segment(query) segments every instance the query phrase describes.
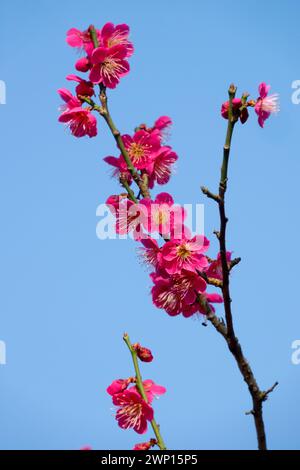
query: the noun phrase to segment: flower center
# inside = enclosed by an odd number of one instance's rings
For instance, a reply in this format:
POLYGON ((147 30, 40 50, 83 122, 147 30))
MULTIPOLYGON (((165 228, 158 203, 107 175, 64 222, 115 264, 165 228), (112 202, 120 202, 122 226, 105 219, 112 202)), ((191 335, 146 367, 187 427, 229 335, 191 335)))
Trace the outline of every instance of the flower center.
POLYGON ((178 246, 176 252, 177 250, 177 255, 181 258, 185 260, 186 259, 190 256, 191 252, 190 251, 185 244, 178 246))
POLYGON ((124 72, 125 70, 121 64, 120 63, 118 59, 114 59, 113 57, 107 57, 102 64, 102 73, 106 78, 113 77, 118 78, 120 73, 124 72))
POLYGON ((119 415, 123 415, 126 420, 126 427, 133 427, 138 424, 139 421, 142 413, 142 406, 139 402, 134 404, 130 404, 123 407, 119 410, 119 415))
POLYGON ((261 103, 261 109, 266 112, 271 113, 277 113, 279 110, 278 94, 273 94, 263 99, 261 103))
POLYGON ((114 46, 117 45, 121 45, 125 44, 126 45, 128 41, 127 40, 125 36, 124 38, 124 34, 119 33, 115 32, 108 40, 107 43, 107 45, 109 48, 114 46))
POLYGON ((145 150, 144 146, 135 142, 133 142, 130 146, 129 152, 130 156, 135 162, 140 160, 141 159, 145 156, 145 150))
POLYGON ((168 212, 165 211, 161 209, 159 209, 154 212, 154 217, 153 215, 154 220, 157 225, 161 225, 165 224, 168 221, 169 217, 168 212))

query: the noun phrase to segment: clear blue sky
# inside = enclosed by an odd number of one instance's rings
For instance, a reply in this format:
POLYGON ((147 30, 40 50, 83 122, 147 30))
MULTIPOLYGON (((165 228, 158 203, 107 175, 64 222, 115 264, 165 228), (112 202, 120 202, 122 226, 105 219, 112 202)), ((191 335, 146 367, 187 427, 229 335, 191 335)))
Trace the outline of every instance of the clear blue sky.
MULTIPOLYGON (((1 77, 7 84, 7 104, 0 106, 1 132, 0 210, 1 214, 1 257, 0 338, 7 344, 7 366, 0 366, 0 449, 76 449, 87 443, 98 449, 130 448, 141 439, 133 432, 119 429, 113 417, 110 400, 104 389, 115 378, 132 375, 132 367, 121 337, 124 331, 153 350, 156 360, 143 368, 144 378, 150 378, 167 387, 168 393, 154 404, 167 446, 174 449, 253 449, 256 443, 252 418, 244 416, 251 406, 247 390, 221 338, 210 328, 202 328, 201 321, 169 317, 151 304, 149 275, 137 260, 135 243, 131 241, 99 241, 95 234, 97 205, 118 190, 102 158, 115 152, 113 140, 101 122, 97 139, 75 139, 57 122, 59 99, 55 90, 68 84, 63 77, 72 72, 77 53, 65 44, 65 32, 71 27, 86 28, 91 22, 100 27, 107 21, 129 23, 136 51, 131 61, 131 72, 110 96, 111 108, 118 126, 128 133, 140 122, 152 123, 159 115, 170 115, 174 121, 171 144, 180 156, 176 174, 166 189, 181 203, 205 202, 206 235, 213 239, 211 233, 218 223, 216 208, 200 194, 200 185, 205 184, 214 189, 217 183, 226 123, 218 114, 230 82, 234 81, 241 91, 247 90, 256 98, 258 84, 265 80, 281 97, 281 113, 267 122, 264 130, 259 128, 254 113, 245 127, 239 126, 234 137, 228 197, 229 228, 228 247, 243 260, 232 276, 233 308, 237 332, 262 387, 270 387, 276 379, 281 383, 264 407, 269 446, 274 449, 299 449, 299 391, 300 367, 291 363, 291 342, 300 338, 299 299, 299 143, 300 107, 291 103, 291 82, 300 78, 299 55, 300 34, 299 25, 300 6, 297 0, 260 2, 177 0, 142 2, 137 0, 108 2, 68 0, 55 4, 49 0, 3 2, 1 9, 1 77)), ((215 255, 217 248, 214 241, 210 254, 215 255)))

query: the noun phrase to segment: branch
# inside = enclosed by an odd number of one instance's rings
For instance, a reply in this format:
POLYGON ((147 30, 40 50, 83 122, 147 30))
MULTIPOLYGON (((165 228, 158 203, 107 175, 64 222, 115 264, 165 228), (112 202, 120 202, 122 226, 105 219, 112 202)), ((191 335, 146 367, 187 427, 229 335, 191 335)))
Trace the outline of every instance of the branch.
POLYGON ((200 271, 196 269, 197 274, 205 280, 207 284, 212 285, 216 287, 222 288, 223 283, 222 282, 221 280, 215 278, 209 277, 207 275, 204 271, 200 271))
POLYGON ((233 268, 233 267, 240 263, 241 262, 241 258, 239 257, 237 257, 230 261, 229 266, 229 273, 233 268))
MULTIPOLYGON (((136 378, 136 385, 139 392, 144 401, 148 404, 148 399, 144 389, 143 383, 139 367, 137 354, 134 348, 132 346, 128 334, 124 333, 123 339, 129 350, 130 351, 134 366, 136 378)), ((154 419, 151 421, 151 425, 157 440, 157 444, 161 450, 166 450, 166 447, 164 443, 163 439, 161 435, 159 426, 154 419)))
MULTIPOLYGON (((127 165, 129 171, 133 179, 139 188, 141 193, 144 198, 150 198, 150 195, 148 187, 148 181, 144 178, 142 178, 134 166, 132 162, 125 146, 120 132, 115 125, 109 111, 108 106, 108 102, 106 92, 106 87, 101 84, 99 85, 100 91, 99 98, 101 103, 101 107, 93 105, 93 108, 103 117, 107 124, 125 161, 127 165)), ((95 48, 99 46, 95 28, 91 26, 89 29, 89 32, 95 48)))
POLYGON ((202 186, 201 189, 201 190, 205 196, 206 195, 209 199, 210 198, 214 200, 218 203, 219 203, 220 199, 219 195, 215 194, 210 191, 206 187, 202 186))
POLYGON ((229 275, 232 268, 239 263, 241 259, 237 258, 233 260, 228 264, 226 257, 227 250, 226 245, 226 229, 228 221, 225 209, 225 196, 227 188, 228 174, 228 168, 232 137, 235 124, 238 118, 233 113, 232 102, 236 93, 236 88, 233 84, 228 89, 229 99, 228 124, 226 138, 224 147, 218 198, 212 193, 205 189, 204 194, 218 202, 220 221, 220 230, 216 234, 219 241, 222 270, 222 295, 223 293, 226 326, 216 316, 210 307, 206 299, 200 299, 202 307, 204 306, 208 321, 210 321, 215 328, 223 337, 226 342, 229 349, 235 360, 252 397, 253 409, 247 413, 253 415, 255 424, 259 450, 267 450, 266 437, 263 416, 263 403, 271 392, 276 388, 277 382, 271 388, 266 391, 261 391, 258 385, 255 377, 250 365, 245 357, 241 346, 238 339, 235 334, 231 307, 230 286, 229 275))

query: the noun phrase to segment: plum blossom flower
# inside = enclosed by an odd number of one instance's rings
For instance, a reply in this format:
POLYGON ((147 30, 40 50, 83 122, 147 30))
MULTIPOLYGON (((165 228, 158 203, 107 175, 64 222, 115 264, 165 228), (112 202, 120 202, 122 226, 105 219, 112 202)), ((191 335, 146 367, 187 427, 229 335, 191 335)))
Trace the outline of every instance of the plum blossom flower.
POLYGON ((92 67, 89 76, 90 81, 96 84, 100 83, 109 88, 115 88, 119 82, 121 77, 125 76, 129 71, 129 63, 125 59, 127 56, 127 48, 123 45, 116 45, 109 48, 106 48, 101 46, 93 50, 91 58, 92 67))
POLYGON ((170 274, 174 274, 179 273, 183 269, 193 272, 197 270, 201 271, 208 266, 208 262, 204 252, 206 252, 209 246, 209 242, 207 238, 203 236, 197 235, 191 239, 171 240, 164 244, 162 251, 162 267, 170 274))
POLYGON ((82 108, 80 100, 72 95, 68 90, 64 89, 59 89, 58 92, 61 97, 65 102, 65 104, 62 109, 63 111, 59 118, 59 122, 67 123, 70 129, 72 134, 77 137, 81 137, 87 134, 89 137, 93 137, 97 135, 97 121, 90 111, 90 108, 82 108))
POLYGON ((76 70, 80 71, 81 72, 86 72, 90 70, 91 66, 91 64, 88 58, 89 57, 82 57, 76 61, 75 66, 76 70))
MULTIPOLYGON (((97 121, 94 115, 91 113, 89 108, 84 108, 80 106, 69 108, 65 111, 59 116, 59 122, 66 123, 69 127, 72 134, 76 137, 82 137, 86 135, 90 137, 95 137, 97 134, 97 121)), ((70 102, 68 102, 67 105, 68 107, 70 102)))
POLYGON ((121 45, 126 47, 126 57, 130 57, 134 51, 133 44, 128 40, 130 30, 128 25, 124 24, 120 24, 115 26, 113 23, 106 23, 103 27, 101 31, 100 43, 103 47, 108 48, 115 46, 121 45))
POLYGON ((160 385, 155 384, 153 380, 148 379, 143 381, 143 386, 149 403, 151 404, 155 398, 166 393, 166 388, 160 385))
POLYGON ((198 305, 196 305, 197 297, 198 294, 202 294, 206 289, 206 281, 196 273, 188 271, 182 270, 181 273, 173 276, 167 275, 164 271, 158 271, 150 275, 154 284, 152 291, 152 299, 155 306, 166 311, 171 316, 175 316, 181 313, 185 316, 189 316, 198 311, 198 305))
POLYGON ((140 240, 143 245, 144 246, 139 249, 140 252, 142 261, 147 265, 154 266, 152 267, 157 268, 161 263, 161 249, 158 244, 156 240, 151 238, 149 235, 148 237, 144 237, 140 240))
POLYGON ((167 193, 161 193, 156 196, 154 201, 146 198, 141 200, 140 204, 146 206, 148 216, 145 222, 144 226, 147 231, 151 233, 156 232, 164 235, 168 235, 173 230, 174 226, 182 226, 184 220, 186 216, 186 214, 183 208, 179 206, 174 206, 174 201, 171 195, 167 193))
MULTIPOLYGON (((240 109, 243 105, 242 100, 239 98, 234 98, 232 101, 232 107, 233 113, 237 115, 243 125, 247 120, 249 116, 249 114, 247 108, 243 108, 241 112, 240 109)), ((229 101, 226 101, 226 102, 222 104, 221 110, 221 114, 223 118, 228 119, 229 105, 229 101)))
MULTIPOLYGON (((94 26, 90 26, 87 30, 83 31, 81 31, 75 28, 72 28, 67 31, 67 35, 66 40, 68 44, 72 47, 82 49, 84 49, 87 54, 91 54, 94 48, 94 45, 92 39, 91 40, 90 30, 94 26)), ((101 32, 100 30, 96 30, 98 41, 101 39, 101 32)))
POLYGON ((153 157, 152 164, 149 168, 149 189, 153 188, 155 182, 160 185, 168 183, 170 179, 172 172, 172 168, 174 164, 178 158, 177 154, 168 146, 162 146, 158 151, 153 157))
POLYGON ((172 125, 172 121, 170 117, 166 116, 160 116, 155 122, 153 126, 154 127, 149 127, 145 124, 139 124, 141 125, 137 129, 144 130, 149 133, 155 133, 159 135, 161 140, 165 140, 166 137, 168 137, 168 131, 172 125))
POLYGON ((149 134, 143 130, 139 130, 132 137, 129 135, 123 135, 122 138, 127 151, 132 162, 134 166, 138 169, 147 170, 151 164, 154 154, 159 150, 160 146, 160 140, 158 134, 149 134))
MULTIPOLYGON (((148 379, 143 381, 143 385, 145 393, 146 393, 147 399, 150 404, 152 404, 153 400, 166 393, 166 388, 160 385, 154 384, 156 383, 152 380, 148 379)), ((135 385, 128 390, 133 390, 137 392, 138 394, 138 389, 135 385)))
POLYGON ((259 86, 259 97, 255 105, 255 111, 258 116, 258 122, 260 127, 264 127, 265 120, 269 118, 270 115, 279 111, 279 98, 278 94, 273 94, 268 96, 269 91, 271 86, 263 82, 259 86))
MULTIPOLYGON (((216 279, 221 280, 223 279, 222 266, 221 257, 221 253, 218 253, 217 260, 213 260, 205 271, 207 276, 216 279)), ((232 252, 226 252, 226 257, 228 265, 229 265, 231 260, 232 252)))
POLYGON ((133 428, 136 432, 140 434, 144 434, 147 430, 147 422, 152 421, 154 414, 152 407, 147 403, 143 399, 135 390, 129 389, 121 393, 113 395, 113 404, 119 407, 116 414, 116 419, 118 422, 119 426, 123 429, 133 428))
POLYGON ((133 232, 134 239, 139 240, 143 236, 142 225, 144 221, 147 216, 145 205, 137 204, 127 198, 126 195, 112 195, 107 199, 106 204, 111 212, 116 218, 116 233, 120 235, 124 235, 133 232))
POLYGON ((69 90, 62 88, 58 90, 58 93, 65 103, 59 108, 63 111, 81 106, 81 102, 77 97, 73 96, 71 92, 69 90))
POLYGON ((80 96, 87 96, 91 97, 91 96, 95 95, 94 88, 93 84, 91 82, 87 81, 76 75, 70 74, 65 78, 69 81, 74 81, 78 83, 76 87, 76 94, 80 96))
POLYGON ((118 379, 113 381, 110 386, 106 390, 108 394, 112 396, 115 394, 120 393, 127 389, 127 388, 132 381, 133 381, 132 378, 128 378, 130 379, 118 379))
POLYGON ((132 176, 123 157, 121 156, 117 158, 113 156, 108 156, 103 159, 103 160, 111 166, 113 167, 112 170, 112 177, 116 177, 120 178, 120 177, 124 178, 130 185, 132 182, 132 176))

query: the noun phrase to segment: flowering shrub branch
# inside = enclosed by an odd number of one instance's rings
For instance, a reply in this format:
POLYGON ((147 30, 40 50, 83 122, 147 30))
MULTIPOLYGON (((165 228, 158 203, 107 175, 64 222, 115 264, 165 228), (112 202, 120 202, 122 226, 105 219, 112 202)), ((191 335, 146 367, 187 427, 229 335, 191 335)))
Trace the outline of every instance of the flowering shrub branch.
MULTIPOLYGON (((157 185, 164 185, 170 180, 173 167, 178 158, 176 152, 165 143, 166 133, 173 121, 167 116, 160 116, 150 128, 144 123, 136 127, 133 135, 122 135, 114 123, 108 107, 107 89, 114 89, 129 71, 130 67, 128 60, 135 50, 129 38, 129 28, 126 24, 116 25, 107 22, 101 30, 91 26, 83 32, 73 28, 67 32, 67 41, 69 45, 80 49, 85 55, 74 64, 77 71, 89 74, 88 81, 76 75, 68 75, 67 80, 76 82, 76 95, 65 89, 57 90, 65 103, 58 121, 67 124, 75 137, 95 137, 98 131, 95 113, 102 117, 115 140, 119 156, 107 156, 104 161, 113 168, 113 173, 126 193, 110 195, 105 203, 115 218, 115 232, 121 235, 132 233, 135 240, 141 244, 140 250, 143 260, 152 270, 150 277, 153 284, 151 291, 153 304, 171 316, 182 315, 186 318, 197 315, 205 318, 204 324, 210 323, 223 337, 238 366, 251 395, 253 408, 248 414, 253 415, 256 429, 258 448, 262 450, 267 448, 265 428, 263 418, 263 403, 276 386, 277 382, 268 390, 262 391, 244 354, 235 332, 231 306, 230 285, 230 272, 242 259, 232 257, 232 253, 227 251, 226 230, 228 221, 225 205, 228 177, 228 170, 233 132, 237 123, 245 124, 249 117, 249 110, 253 108, 258 117, 258 125, 263 128, 266 120, 279 110, 277 94, 269 95, 270 86, 262 82, 259 86, 259 97, 255 100, 249 100, 249 95, 245 92, 240 99, 236 97, 236 87, 231 85, 228 91, 229 99, 221 106, 221 116, 228 121, 218 193, 214 193, 205 187, 201 188, 204 195, 218 204, 220 227, 215 233, 219 242, 219 252, 214 260, 207 255, 210 243, 203 234, 193 236, 185 221, 187 215, 184 207, 176 205, 171 194, 161 191, 153 200, 150 191, 157 185), (214 303, 224 303, 225 322, 216 316, 214 303), (207 291, 208 287, 217 288, 219 293, 207 291), (97 85, 99 102, 95 101, 97 85), (137 187, 137 193, 133 187, 133 182, 137 187)), ((154 394, 162 394, 166 390, 152 381, 142 381, 138 359, 148 362, 153 359, 151 352, 137 344, 131 345, 128 335, 124 335, 124 340, 131 354, 135 371, 135 377, 114 381, 107 390, 118 409, 116 417, 120 426, 127 429, 131 427, 141 434, 147 430, 147 422, 151 423, 156 438, 138 445, 134 449, 148 449, 156 445, 161 449, 166 448, 153 414, 152 403, 154 394)))
MULTIPOLYGON (((148 403, 148 399, 146 393, 143 383, 139 367, 138 360, 138 355, 136 349, 132 346, 128 335, 126 333, 123 338, 131 354, 135 371, 136 383, 137 388, 140 394, 146 403, 148 403)), ((154 433, 156 437, 156 442, 158 446, 161 450, 165 450, 166 448, 165 444, 161 435, 159 426, 156 422, 154 418, 151 421, 151 425, 154 433)))
POLYGON ((143 381, 139 366, 139 360, 143 362, 151 362, 153 358, 151 351, 147 348, 143 347, 138 343, 132 345, 129 336, 125 332, 123 339, 129 350, 131 355, 136 376, 125 379, 120 379, 113 381, 111 385, 106 389, 110 396, 111 394, 114 405, 119 407, 116 414, 116 418, 120 427, 124 429, 132 428, 139 434, 144 434, 147 430, 147 422, 149 421, 153 430, 155 437, 146 442, 135 445, 134 450, 146 450, 157 445, 162 450, 167 450, 160 431, 160 427, 156 422, 153 409, 152 404, 154 398, 165 393, 166 389, 150 380, 143 381), (129 388, 128 388, 131 384, 135 384, 129 388))
POLYGON ((265 429, 263 417, 263 403, 278 384, 277 382, 267 391, 261 391, 258 385, 253 372, 243 353, 241 346, 238 339, 235 334, 231 307, 230 286, 229 276, 231 268, 238 263, 240 258, 234 260, 228 265, 226 242, 226 229, 228 220, 225 209, 225 196, 227 188, 228 174, 228 166, 231 147, 231 143, 234 127, 239 117, 233 113, 233 108, 232 104, 236 94, 236 87, 231 85, 228 92, 229 96, 228 121, 227 131, 223 154, 223 160, 221 170, 221 176, 219 186, 219 194, 216 196, 203 186, 202 190, 205 195, 217 202, 219 208, 220 224, 220 230, 217 234, 220 247, 220 254, 222 273, 222 290, 226 322, 226 326, 217 318, 206 302, 205 306, 207 314, 207 318, 224 338, 230 351, 233 355, 236 361, 244 379, 248 386, 252 398, 253 408, 250 413, 254 418, 257 436, 258 446, 259 450, 266 450, 267 446, 265 429))

